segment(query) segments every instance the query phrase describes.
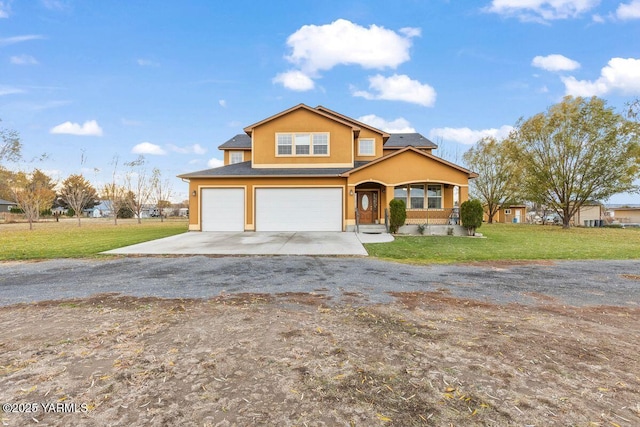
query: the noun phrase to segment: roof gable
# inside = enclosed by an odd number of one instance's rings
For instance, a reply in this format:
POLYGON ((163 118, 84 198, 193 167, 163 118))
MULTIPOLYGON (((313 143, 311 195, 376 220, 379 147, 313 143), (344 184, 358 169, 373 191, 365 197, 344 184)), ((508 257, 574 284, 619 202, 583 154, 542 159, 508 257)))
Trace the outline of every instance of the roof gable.
POLYGON ((478 174, 460 166, 440 158, 432 154, 415 148, 411 146, 409 146, 392 153, 374 160, 362 166, 353 169, 341 175, 346 177, 353 173, 370 167, 379 163, 383 162, 396 156, 398 156, 409 151, 425 157, 449 167, 455 169, 468 175, 469 178, 474 178, 478 177, 478 174))
POLYGON ((272 116, 246 127, 243 129, 247 135, 251 136, 253 129, 262 125, 266 123, 277 119, 294 111, 298 110, 303 109, 323 117, 342 124, 352 129, 356 133, 360 132, 360 127, 355 124, 335 116, 319 110, 308 106, 304 104, 298 104, 298 105, 272 116))

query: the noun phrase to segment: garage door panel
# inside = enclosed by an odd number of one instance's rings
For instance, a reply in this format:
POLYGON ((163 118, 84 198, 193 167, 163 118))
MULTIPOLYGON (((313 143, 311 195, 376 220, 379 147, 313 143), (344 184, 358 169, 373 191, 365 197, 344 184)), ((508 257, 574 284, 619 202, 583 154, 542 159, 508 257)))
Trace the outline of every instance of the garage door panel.
POLYGON ((343 196, 341 188, 263 188, 256 190, 256 230, 261 231, 342 231, 342 218, 343 214, 342 203, 343 196))
POLYGON ((208 188, 201 191, 201 202, 202 214, 201 219, 202 231, 244 231, 245 198, 244 189, 240 188, 208 188))

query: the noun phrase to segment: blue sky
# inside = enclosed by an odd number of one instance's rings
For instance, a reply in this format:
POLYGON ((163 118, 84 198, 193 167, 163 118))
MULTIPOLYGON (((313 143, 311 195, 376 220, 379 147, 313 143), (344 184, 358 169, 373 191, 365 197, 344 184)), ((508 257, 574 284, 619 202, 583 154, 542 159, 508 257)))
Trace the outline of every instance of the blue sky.
MULTIPOLYGON (((144 154, 148 168, 160 167, 165 177, 221 165, 222 154, 216 147, 251 124, 300 103, 325 106, 388 131, 418 131, 441 146, 440 155, 455 161, 478 139, 486 135, 505 136, 518 119, 541 112, 567 94, 602 97, 621 112, 625 103, 640 96, 640 0, 511 0, 449 1, 442 0, 257 2, 253 1, 162 1, 0 0, 0 126, 20 131, 26 160, 47 152, 48 160, 18 165, 24 169, 41 168, 58 179, 81 172, 97 186, 110 178, 112 160, 117 154, 122 164, 144 154)), ((174 200, 187 199, 187 184, 173 180, 174 200)), ((613 203, 640 203, 640 196, 620 195, 609 200, 613 203)))

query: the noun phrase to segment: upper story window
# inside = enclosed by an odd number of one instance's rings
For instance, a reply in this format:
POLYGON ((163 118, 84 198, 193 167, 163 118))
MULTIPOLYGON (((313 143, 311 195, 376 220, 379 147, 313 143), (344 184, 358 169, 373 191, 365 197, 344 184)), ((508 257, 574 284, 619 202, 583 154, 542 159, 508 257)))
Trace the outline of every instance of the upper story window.
POLYGON ((229 154, 229 164, 233 164, 240 163, 244 161, 244 153, 241 151, 230 151, 229 154))
POLYGON ((329 156, 329 133, 276 133, 276 156, 329 156))
POLYGON ((375 154, 375 140, 373 139, 360 139, 358 145, 358 155, 363 156, 374 156, 375 154))

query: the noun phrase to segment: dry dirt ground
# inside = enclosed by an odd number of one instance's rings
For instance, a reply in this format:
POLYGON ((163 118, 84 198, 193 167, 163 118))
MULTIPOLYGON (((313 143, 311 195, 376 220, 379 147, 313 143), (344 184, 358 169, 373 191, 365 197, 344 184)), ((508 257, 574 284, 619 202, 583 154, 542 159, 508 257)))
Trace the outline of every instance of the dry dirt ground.
POLYGON ((316 294, 235 294, 208 300, 173 300, 102 295, 86 299, 0 307, 0 402, 5 403, 2 425, 147 426, 423 426, 471 426, 475 425, 518 426, 640 426, 640 307, 568 307, 540 294, 538 306, 496 305, 454 298, 443 292, 394 294, 396 303, 361 306, 358 294, 349 295, 351 302, 335 304, 316 294))

